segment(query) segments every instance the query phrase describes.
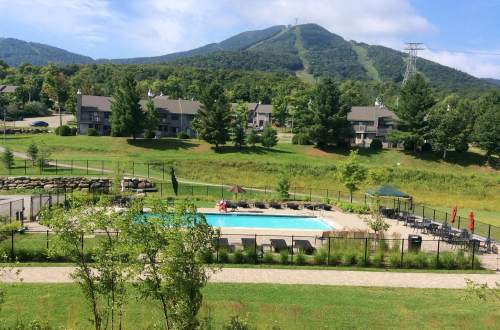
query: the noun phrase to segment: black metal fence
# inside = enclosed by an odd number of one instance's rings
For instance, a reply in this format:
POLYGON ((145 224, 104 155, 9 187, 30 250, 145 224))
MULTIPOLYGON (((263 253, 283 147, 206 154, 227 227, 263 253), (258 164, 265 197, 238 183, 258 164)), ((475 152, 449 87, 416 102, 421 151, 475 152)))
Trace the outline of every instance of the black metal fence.
MULTIPOLYGON (((244 264, 276 264, 299 265, 376 267, 383 268, 476 269, 480 267, 480 256, 483 252, 481 245, 467 241, 457 241, 452 244, 441 240, 424 240, 416 242, 409 238, 383 238, 377 239, 365 233, 358 233, 360 237, 280 235, 266 234, 238 234, 221 234, 215 241, 215 253, 203 257, 205 262, 244 264)), ((23 233, 14 231, 0 232, 0 254, 7 260, 30 261, 57 261, 66 262, 71 261, 70 256, 49 254, 55 234, 48 230, 23 233)), ((82 251, 86 252, 91 260, 93 251, 100 239, 106 239, 106 236, 96 231, 95 235, 81 236, 80 242, 82 251)))
POLYGON ((30 196, 29 201, 30 206, 29 211, 29 220, 34 221, 37 216, 42 209, 46 207, 51 207, 57 205, 61 205, 65 202, 69 194, 73 193, 71 189, 68 193, 65 189, 60 191, 57 191, 53 193, 49 193, 34 195, 30 196))
POLYGON ((24 217, 25 206, 24 203, 24 198, 18 199, 9 199, 0 201, 0 223, 10 223, 14 220, 21 221, 24 217))

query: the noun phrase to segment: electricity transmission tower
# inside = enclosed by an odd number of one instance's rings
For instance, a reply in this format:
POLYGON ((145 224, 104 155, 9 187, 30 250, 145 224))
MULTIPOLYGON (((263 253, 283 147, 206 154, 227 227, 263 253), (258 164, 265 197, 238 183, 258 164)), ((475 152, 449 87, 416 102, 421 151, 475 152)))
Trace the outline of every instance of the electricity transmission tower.
POLYGON ((404 49, 407 50, 409 55, 408 59, 405 73, 403 81, 403 86, 411 76, 417 71, 416 68, 417 54, 418 50, 423 50, 422 46, 421 48, 422 43, 406 43, 407 47, 404 49))

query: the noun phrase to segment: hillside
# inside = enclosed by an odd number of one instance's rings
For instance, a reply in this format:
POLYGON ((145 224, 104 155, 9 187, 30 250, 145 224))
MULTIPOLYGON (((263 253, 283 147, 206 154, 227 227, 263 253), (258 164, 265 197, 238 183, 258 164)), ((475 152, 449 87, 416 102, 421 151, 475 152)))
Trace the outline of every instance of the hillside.
MULTIPOLYGON (((244 32, 218 43, 213 43, 194 49, 160 56, 122 59, 101 59, 97 60, 65 51, 54 47, 11 39, 0 39, 0 57, 12 66, 25 62, 45 66, 49 61, 67 64, 74 63, 154 64, 167 63, 178 65, 207 68, 240 70, 279 71, 295 72, 302 79, 313 81, 315 77, 329 75, 339 79, 370 80, 391 80, 397 83, 402 81, 406 63, 406 53, 382 46, 348 41, 316 24, 305 24, 296 26, 275 26, 261 30, 244 32)), ((499 82, 493 79, 480 79, 458 70, 423 59, 417 59, 417 69, 426 76, 435 87, 448 91, 474 91, 497 87, 499 82)))
POLYGON ((9 66, 18 66, 23 63, 28 63, 41 66, 46 65, 50 62, 65 64, 81 64, 92 63, 95 61, 90 57, 77 54, 55 47, 38 43, 24 41, 12 38, 0 38, 0 59, 4 60, 9 66))

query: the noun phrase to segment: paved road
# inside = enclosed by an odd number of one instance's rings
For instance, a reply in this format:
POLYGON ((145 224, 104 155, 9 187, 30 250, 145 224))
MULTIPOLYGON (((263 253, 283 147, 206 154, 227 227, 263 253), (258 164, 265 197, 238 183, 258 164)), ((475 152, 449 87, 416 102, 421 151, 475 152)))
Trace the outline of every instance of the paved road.
MULTIPOLYGON (((280 269, 259 269, 225 268, 211 276, 210 282, 219 283, 262 283, 285 284, 326 285, 351 286, 386 287, 425 288, 437 288, 460 289, 465 287, 466 278, 478 283, 486 283, 491 286, 495 286, 495 283, 500 283, 500 273, 492 274, 459 274, 423 273, 374 272, 331 270, 302 270, 280 269)), ((19 275, 14 275, 15 270, 0 276, 0 281, 9 283, 22 281, 26 283, 67 283, 72 282, 70 275, 73 271, 74 267, 21 267, 19 275)))

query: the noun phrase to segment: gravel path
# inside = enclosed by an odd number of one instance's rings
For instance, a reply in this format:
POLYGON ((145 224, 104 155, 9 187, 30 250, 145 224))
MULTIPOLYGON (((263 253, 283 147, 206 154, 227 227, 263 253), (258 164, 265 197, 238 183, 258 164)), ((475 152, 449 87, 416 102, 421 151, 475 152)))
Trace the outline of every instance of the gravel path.
MULTIPOLYGON (((496 282, 500 283, 500 273, 492 274, 459 274, 423 273, 374 272, 331 270, 302 270, 280 269, 257 269, 225 268, 221 271, 217 272, 211 276, 210 282, 219 283, 260 283, 322 285, 357 286, 389 287, 424 288, 440 288, 459 289, 465 287, 465 280, 469 279, 479 283, 486 283, 493 287, 496 282)), ((11 283, 21 281, 27 283, 67 283, 72 281, 70 275, 73 271, 74 267, 22 267, 6 273, 0 276, 0 281, 11 283), (16 270, 20 270, 19 274, 15 276, 16 270)))

